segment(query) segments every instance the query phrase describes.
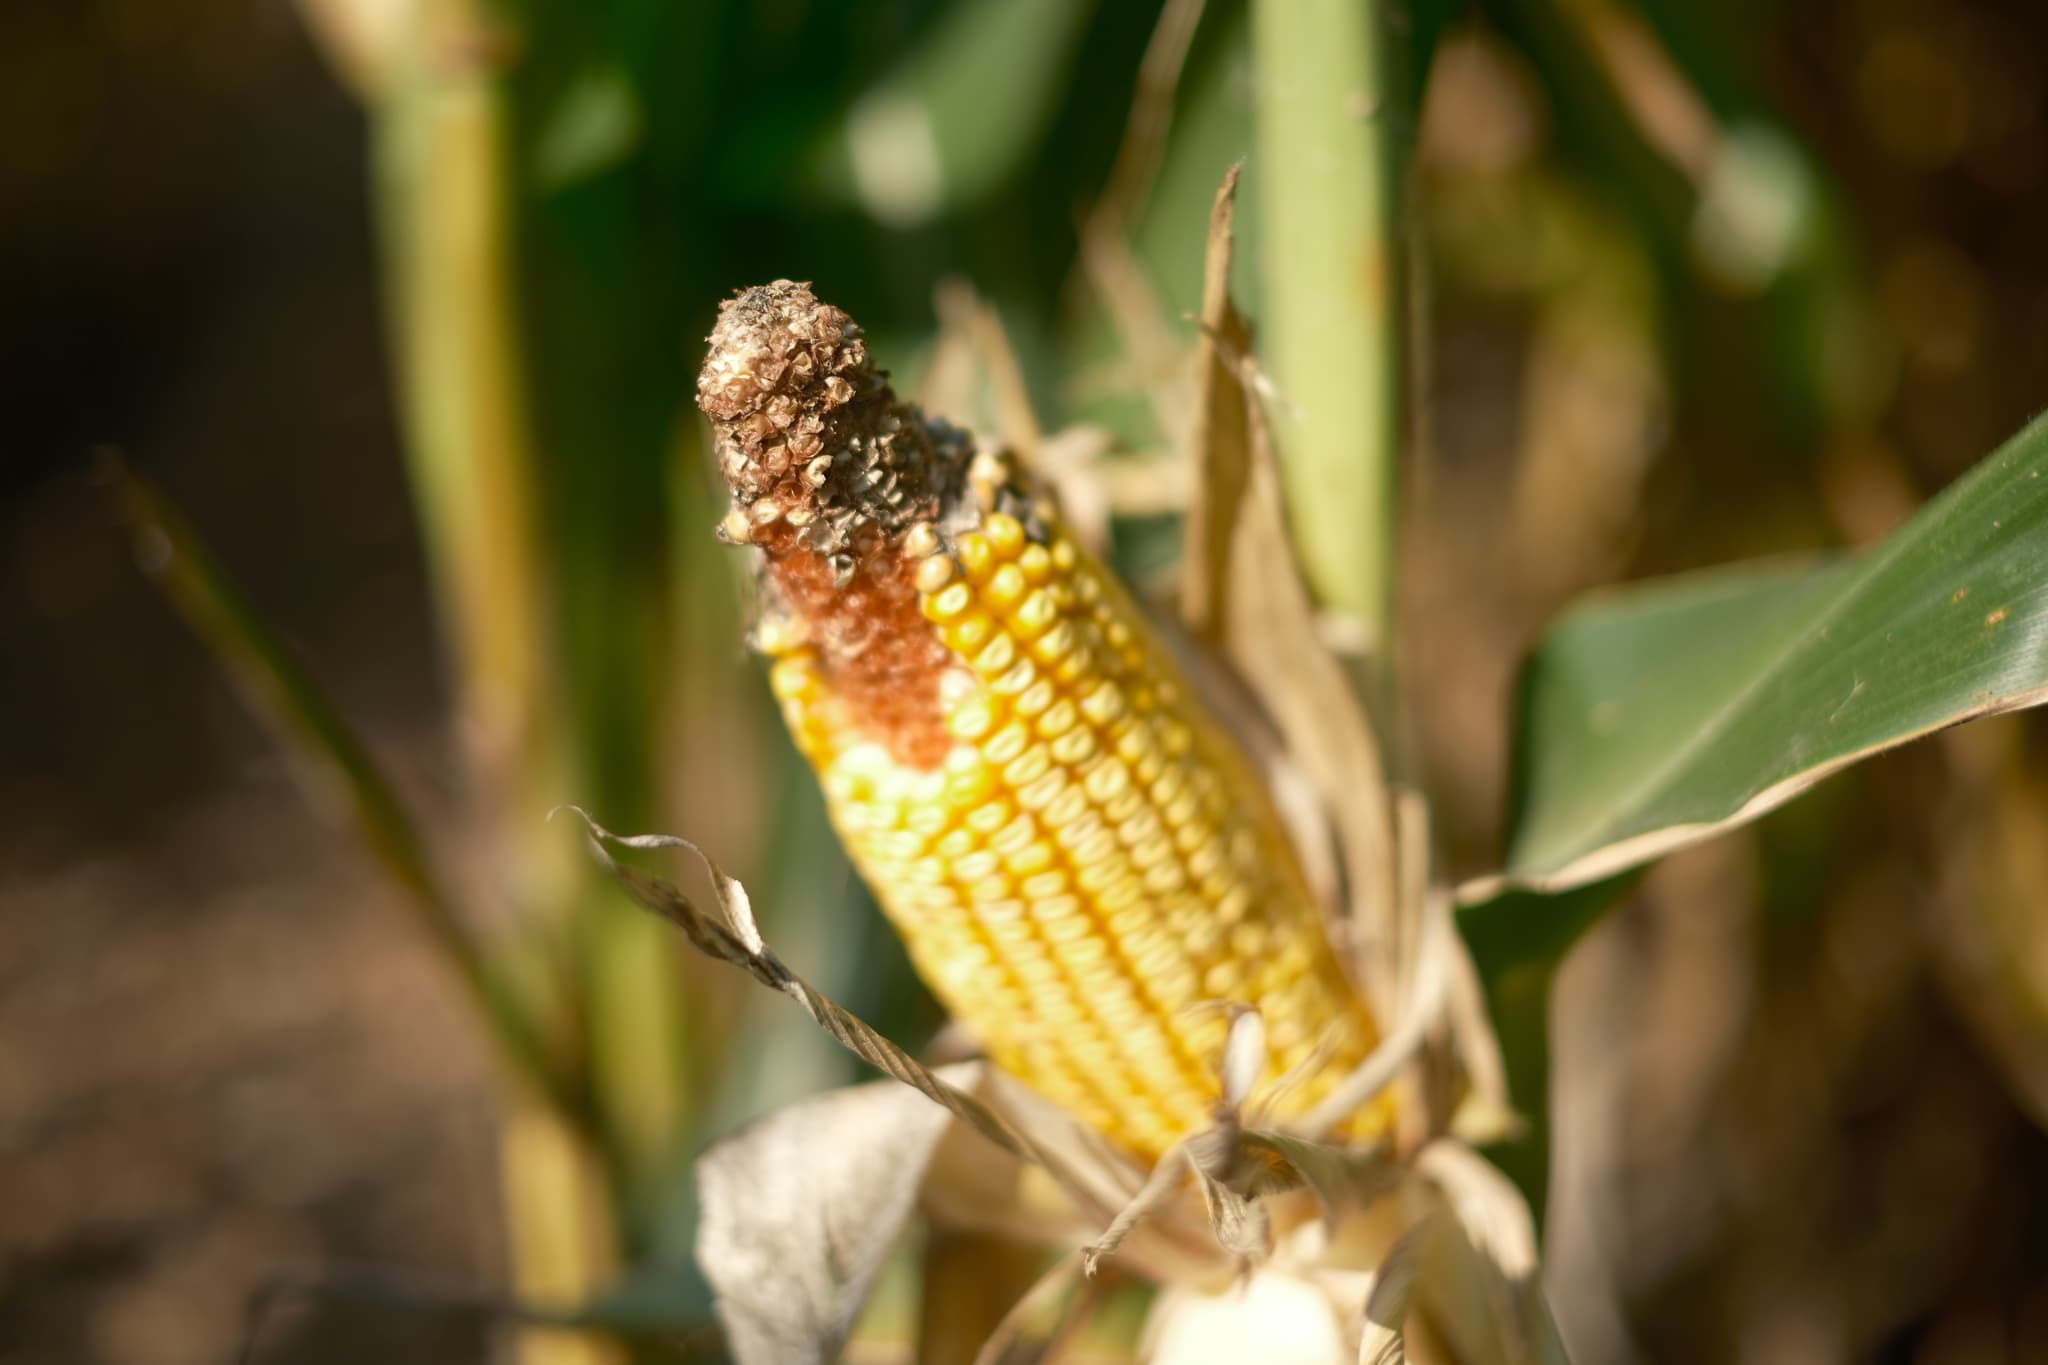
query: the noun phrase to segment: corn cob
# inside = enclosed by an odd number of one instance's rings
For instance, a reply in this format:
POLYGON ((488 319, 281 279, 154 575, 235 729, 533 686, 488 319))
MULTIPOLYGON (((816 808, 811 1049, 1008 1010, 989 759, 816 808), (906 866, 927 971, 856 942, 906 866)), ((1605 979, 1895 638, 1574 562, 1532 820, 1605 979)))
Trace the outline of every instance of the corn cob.
MULTIPOLYGON (((966 435, 897 401, 849 316, 783 280, 746 291, 723 306, 697 388, 734 501, 720 534, 759 551, 762 615, 755 634, 795 743, 819 775, 836 829, 928 985, 1000 1065, 1134 1153, 1151 1158, 1211 1120, 1228 1013, 1203 1002, 1241 1002, 1262 1012, 1274 1066, 1297 1076, 1274 1100, 1280 1118, 1305 1111, 1370 1052, 1375 1026, 1327 942, 1321 914, 1263 788, 1111 576, 1072 539, 1048 503, 1028 497, 1002 459, 977 453, 966 435)), ((1353 1137, 1385 1126, 1372 1109, 1352 1120, 1353 1137)))

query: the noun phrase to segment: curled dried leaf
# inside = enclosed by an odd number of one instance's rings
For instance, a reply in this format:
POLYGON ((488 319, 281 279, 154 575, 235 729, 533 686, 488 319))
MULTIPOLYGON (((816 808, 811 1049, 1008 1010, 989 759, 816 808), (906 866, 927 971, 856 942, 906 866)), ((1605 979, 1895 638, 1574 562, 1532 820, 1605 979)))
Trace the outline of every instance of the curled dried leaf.
MULTIPOLYGON (((715 1308, 740 1365, 818 1365, 836 1358, 917 1201, 931 1156, 954 1118, 895 1082, 878 1082, 828 1093, 778 1111, 711 1147, 695 1165, 701 1212, 696 1256, 716 1295, 715 1308)), ((967 1064, 943 1072, 949 1085, 974 1068, 967 1064)))

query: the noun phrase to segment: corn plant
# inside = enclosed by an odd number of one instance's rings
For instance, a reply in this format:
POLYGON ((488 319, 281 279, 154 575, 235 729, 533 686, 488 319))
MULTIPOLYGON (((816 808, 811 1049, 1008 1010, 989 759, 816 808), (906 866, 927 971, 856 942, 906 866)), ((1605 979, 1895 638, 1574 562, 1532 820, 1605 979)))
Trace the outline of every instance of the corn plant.
MULTIPOLYGON (((1756 818, 1857 760, 1955 723, 2047 700, 2048 426, 2029 426, 1872 549, 1634 584, 1569 608, 1532 652, 1518 702, 1511 840, 1493 873, 1454 882, 1434 845, 1442 821, 1404 739, 1429 697, 1403 695, 1397 601, 1402 476, 1414 456, 1417 286, 1410 132, 1445 12, 1309 0, 1166 5, 1144 41, 1129 126, 1074 250, 1089 308, 1066 342, 1130 359, 1147 410, 1119 425, 1150 459, 1100 460, 1109 437, 1041 422, 1021 362, 990 307, 955 289, 922 409, 891 388, 854 317, 785 279, 728 301, 696 388, 710 434, 689 415, 685 337, 773 246, 859 264, 910 254, 889 232, 971 212, 1022 159, 1086 19, 1081 5, 957 5, 892 49, 860 15, 805 12, 800 44, 753 16, 659 6, 306 3, 368 107, 410 468, 448 643, 480 840, 513 931, 484 934, 353 740, 157 494, 130 479, 125 501, 165 585, 299 749, 332 774, 481 1011, 511 1081, 503 1146, 513 1285, 533 1359, 593 1360, 704 1328, 704 1287, 676 1265, 692 1238, 730 1348, 742 1361, 828 1360, 858 1334, 871 1293, 905 1272, 924 1286, 920 1359, 1051 1358, 1097 1318, 1095 1345, 1128 1352, 1117 1296, 1149 1284, 1150 1360, 1192 1361, 1289 1337, 1302 1359, 1558 1359, 1536 1260, 1547 1148, 1544 1008, 1563 952, 1653 859, 1756 818), (703 662, 740 639, 707 527, 754 559, 762 587, 754 631, 797 754, 736 765, 797 812, 773 854, 731 852, 711 729, 747 733, 762 699, 703 662), (837 864, 795 758, 815 770, 831 826, 979 1058, 923 1059, 838 1000, 889 1016, 909 982, 815 907, 837 864), (783 1108, 689 1160, 724 1112, 790 1095, 783 1072, 719 1023, 771 1030, 805 1017, 891 1079, 783 1108), (1165 510, 1183 518, 1174 631, 1116 576, 1111 531, 1165 510), (1198 33, 1248 61, 1257 92, 1235 123, 1198 72, 1180 89, 1198 33), (707 848, 705 905, 622 852, 707 848), (598 882, 552 807, 570 802, 643 916, 598 882), (1250 270, 1237 270, 1235 157, 1248 152, 1250 270), (811 226, 745 243, 767 209, 811 226), (926 1227, 920 1264, 891 1254, 913 1221, 926 1227), (748 890, 720 864, 775 865, 748 890), (787 68, 764 82, 729 54, 787 68)), ((1676 233, 1694 232, 1713 267, 1806 317, 1831 306, 1822 220, 1760 219, 1740 187, 1772 174, 1822 194, 1763 114, 1728 100, 1706 148, 1662 144, 1572 7, 1503 0, 1484 9, 1555 84, 1575 137, 1603 150, 1668 275, 1676 233)))

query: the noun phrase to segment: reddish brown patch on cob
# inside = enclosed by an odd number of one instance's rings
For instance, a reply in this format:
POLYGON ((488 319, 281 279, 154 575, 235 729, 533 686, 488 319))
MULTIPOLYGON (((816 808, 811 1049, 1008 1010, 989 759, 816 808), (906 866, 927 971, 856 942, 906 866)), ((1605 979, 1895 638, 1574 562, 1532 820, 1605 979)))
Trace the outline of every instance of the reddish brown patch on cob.
POLYGON ((733 493, 733 509, 720 528, 727 539, 758 547, 772 603, 804 622, 826 678, 864 730, 887 744, 900 762, 935 767, 950 747, 939 703, 939 682, 950 656, 921 612, 913 578, 918 558, 904 550, 913 528, 934 526, 959 503, 972 450, 966 436, 900 402, 870 360, 858 327, 845 312, 819 302, 806 284, 779 281, 747 290, 723 305, 698 382, 698 404, 713 423, 719 469, 733 493))

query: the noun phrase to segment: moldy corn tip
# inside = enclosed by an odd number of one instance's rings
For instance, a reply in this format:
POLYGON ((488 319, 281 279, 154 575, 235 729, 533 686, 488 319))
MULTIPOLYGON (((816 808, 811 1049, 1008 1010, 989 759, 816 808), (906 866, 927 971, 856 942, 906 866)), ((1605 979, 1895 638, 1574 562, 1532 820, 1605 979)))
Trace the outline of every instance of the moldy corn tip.
MULTIPOLYGON (((1228 1017, 1218 1000, 1255 1006, 1264 1018, 1278 1088, 1276 1121, 1307 1111, 1370 1053, 1377 1030, 1326 939, 1322 914, 1257 774, 1187 684, 1142 614, 1043 502, 1029 499, 1006 460, 895 398, 851 318, 793 282, 746 289, 723 306, 697 387, 734 505, 719 533, 757 553, 767 627, 755 633, 795 742, 819 775, 836 830, 930 987, 999 1064, 1136 1154, 1152 1158, 1211 1120, 1228 1017)), ((1362 1139, 1386 1127, 1384 1102, 1354 1117, 1344 1135, 1362 1139)))

